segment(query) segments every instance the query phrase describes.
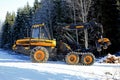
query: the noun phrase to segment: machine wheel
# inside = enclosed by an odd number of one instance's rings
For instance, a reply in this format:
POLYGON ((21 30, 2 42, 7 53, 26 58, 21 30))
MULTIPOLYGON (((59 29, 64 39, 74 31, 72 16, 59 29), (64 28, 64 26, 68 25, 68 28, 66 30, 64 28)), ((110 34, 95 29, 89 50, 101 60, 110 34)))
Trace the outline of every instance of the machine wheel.
POLYGON ((33 48, 30 54, 31 60, 34 62, 42 63, 47 62, 48 58, 49 58, 49 54, 47 49, 43 47, 37 47, 33 48))
POLYGON ((72 53, 68 53, 65 58, 66 63, 72 65, 77 65, 79 62, 79 55, 75 53, 77 52, 70 52, 72 53))
POLYGON ((81 63, 84 65, 92 65, 94 63, 95 59, 94 55, 91 53, 86 53, 82 55, 81 58, 81 63))

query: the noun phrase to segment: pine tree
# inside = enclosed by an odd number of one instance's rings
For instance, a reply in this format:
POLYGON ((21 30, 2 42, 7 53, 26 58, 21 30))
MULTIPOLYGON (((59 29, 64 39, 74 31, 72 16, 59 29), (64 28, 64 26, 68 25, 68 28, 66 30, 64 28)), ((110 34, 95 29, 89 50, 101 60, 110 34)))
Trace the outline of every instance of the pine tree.
POLYGON ((41 7, 40 2, 37 0, 35 0, 34 3, 33 9, 33 13, 34 13, 38 10, 37 9, 41 7))
POLYGON ((4 48, 10 48, 12 43, 11 42, 11 29, 13 25, 15 18, 15 13, 12 13, 12 14, 8 12, 7 12, 5 21, 2 27, 2 36, 1 47, 4 48))
POLYGON ((32 9, 29 5, 27 2, 27 4, 23 9, 19 8, 21 9, 18 9, 16 19, 12 30, 13 42, 18 39, 20 39, 26 37, 30 37, 30 29, 32 25, 32 18, 33 12, 32 14, 32 9))

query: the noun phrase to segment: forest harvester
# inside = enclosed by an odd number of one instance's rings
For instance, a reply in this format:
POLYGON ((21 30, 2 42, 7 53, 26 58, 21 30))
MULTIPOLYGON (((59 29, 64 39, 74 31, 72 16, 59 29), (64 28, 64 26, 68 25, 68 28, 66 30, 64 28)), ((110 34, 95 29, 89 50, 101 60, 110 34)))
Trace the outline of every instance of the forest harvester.
POLYGON ((56 36, 59 36, 61 39, 57 41, 56 39, 52 38, 49 32, 49 31, 44 24, 36 24, 32 26, 31 31, 31 37, 23 39, 18 39, 13 46, 13 50, 17 52, 26 54, 30 55, 32 61, 35 62, 41 63, 49 61, 47 60, 50 59, 54 60, 58 59, 65 60, 67 64, 74 65, 78 64, 87 65, 92 65, 94 62, 95 58, 93 53, 96 51, 100 51, 103 49, 107 49, 110 44, 110 40, 108 38, 104 38, 103 35, 103 30, 102 26, 98 24, 95 22, 91 22, 87 23, 75 25, 72 25, 63 27, 57 31, 59 31, 59 34, 56 36), (85 33, 85 30, 87 30, 87 33, 85 33))

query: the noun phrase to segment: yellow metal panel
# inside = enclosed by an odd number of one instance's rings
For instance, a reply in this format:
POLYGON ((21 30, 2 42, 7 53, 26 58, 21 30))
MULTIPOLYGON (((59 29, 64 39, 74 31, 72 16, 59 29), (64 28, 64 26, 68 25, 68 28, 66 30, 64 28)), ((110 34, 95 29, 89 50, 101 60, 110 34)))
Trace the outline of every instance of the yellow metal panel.
POLYGON ((43 24, 36 24, 32 26, 32 28, 43 27, 44 26, 44 22, 43 24))
POLYGON ((107 38, 101 38, 103 39, 99 39, 98 42, 109 42, 111 41, 107 38))
POLYGON ((84 26, 76 26, 76 28, 84 28, 84 26))
POLYGON ((20 45, 25 46, 29 45, 34 46, 44 46, 55 47, 56 45, 56 40, 52 40, 42 39, 21 39, 16 41, 16 45, 20 45))

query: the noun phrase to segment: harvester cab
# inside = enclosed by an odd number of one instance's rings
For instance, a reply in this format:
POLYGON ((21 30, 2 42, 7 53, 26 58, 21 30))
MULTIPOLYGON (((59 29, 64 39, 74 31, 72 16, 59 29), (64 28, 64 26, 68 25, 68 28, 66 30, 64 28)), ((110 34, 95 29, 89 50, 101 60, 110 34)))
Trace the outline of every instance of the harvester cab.
POLYGON ((31 38, 45 39, 51 39, 51 38, 50 34, 48 30, 44 24, 36 24, 38 25, 34 25, 32 26, 31 35, 32 33, 31 38))
POLYGON ((25 54, 30 55, 31 58, 33 62, 46 62, 48 60, 49 56, 48 50, 54 49, 56 46, 56 40, 51 38, 51 37, 48 30, 47 29, 44 24, 36 24, 32 26, 31 31, 31 37, 27 38, 21 39, 16 40, 15 44, 13 46, 13 50, 17 52, 25 54))

